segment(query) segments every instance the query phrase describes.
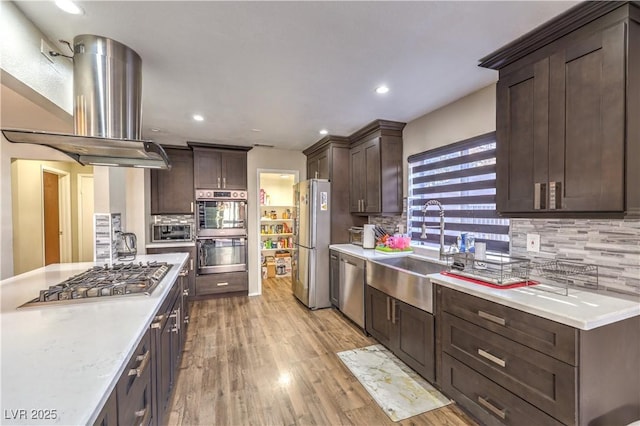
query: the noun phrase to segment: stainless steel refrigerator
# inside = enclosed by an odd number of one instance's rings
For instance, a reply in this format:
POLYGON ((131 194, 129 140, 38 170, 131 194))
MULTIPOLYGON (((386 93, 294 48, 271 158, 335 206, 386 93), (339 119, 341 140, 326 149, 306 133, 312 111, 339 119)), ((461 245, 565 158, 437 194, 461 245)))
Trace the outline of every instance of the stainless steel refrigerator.
POLYGON ((330 307, 329 266, 330 218, 330 184, 328 180, 313 179, 294 184, 294 202, 295 206, 293 218, 293 241, 294 245, 292 267, 292 290, 296 297, 304 304, 311 309, 330 307))

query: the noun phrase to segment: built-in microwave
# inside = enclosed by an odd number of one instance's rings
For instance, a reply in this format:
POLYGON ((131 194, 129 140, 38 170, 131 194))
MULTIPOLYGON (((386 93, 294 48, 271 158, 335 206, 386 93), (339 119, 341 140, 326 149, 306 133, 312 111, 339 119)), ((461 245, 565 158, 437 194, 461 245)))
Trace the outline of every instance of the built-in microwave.
POLYGON ((185 242, 192 241, 193 237, 192 228, 192 224, 152 224, 152 231, 151 238, 152 242, 185 242))

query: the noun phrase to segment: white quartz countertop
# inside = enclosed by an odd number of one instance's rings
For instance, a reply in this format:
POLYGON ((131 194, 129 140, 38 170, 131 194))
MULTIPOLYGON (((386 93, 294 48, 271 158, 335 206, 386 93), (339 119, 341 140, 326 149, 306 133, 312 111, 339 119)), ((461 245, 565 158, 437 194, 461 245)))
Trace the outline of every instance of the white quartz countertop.
POLYGON ((475 296, 532 314, 583 330, 588 330, 640 315, 640 298, 611 296, 590 291, 570 288, 567 295, 540 290, 535 286, 510 289, 498 289, 485 286, 441 274, 428 275, 432 282, 475 296))
MULTIPOLYGON (((640 315, 640 296, 636 297, 619 295, 610 295, 599 292, 570 288, 567 295, 541 290, 535 286, 510 289, 498 289, 477 284, 453 277, 440 274, 428 275, 432 282, 475 296, 570 326, 584 330, 589 330, 629 318, 640 315)), ((391 256, 405 256, 409 253, 401 253, 387 254, 371 249, 364 249, 360 246, 349 244, 337 244, 328 246, 332 249, 368 260, 373 260, 391 256)), ((436 259, 425 257, 431 261, 437 261, 436 259)))
POLYGON ((146 249, 153 248, 163 248, 163 249, 167 248, 190 247, 195 247, 195 242, 193 241, 189 241, 187 242, 170 242, 150 243, 145 245, 146 249))
POLYGON ((365 249, 361 246, 352 244, 331 244, 329 248, 340 252, 358 257, 366 260, 369 259, 382 258, 394 256, 406 256, 413 253, 411 252, 405 252, 389 253, 383 252, 373 249, 365 249))
POLYGON ((1 402, 2 424, 48 424, 69 425, 92 424, 112 391, 138 343, 152 322, 153 318, 188 259, 187 253, 136 256, 135 262, 158 261, 174 265, 150 295, 143 294, 99 299, 76 303, 45 305, 15 309, 38 295, 39 291, 102 263, 81 263, 55 264, 0 281, 1 373, 1 402), (47 410, 49 419, 37 418, 47 410))

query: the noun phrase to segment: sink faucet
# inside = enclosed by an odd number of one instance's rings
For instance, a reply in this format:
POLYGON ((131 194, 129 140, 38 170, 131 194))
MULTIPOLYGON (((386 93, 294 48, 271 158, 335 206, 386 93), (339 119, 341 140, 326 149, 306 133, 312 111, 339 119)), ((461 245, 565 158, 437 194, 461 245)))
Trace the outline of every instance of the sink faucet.
POLYGON ((422 208, 422 230, 421 239, 427 239, 426 230, 428 228, 440 229, 440 261, 444 258, 445 251, 444 246, 444 210, 442 204, 438 200, 432 199, 426 202, 422 208), (429 206, 436 206, 439 208, 439 212, 440 222, 439 226, 426 226, 425 221, 425 215, 426 211, 429 206))

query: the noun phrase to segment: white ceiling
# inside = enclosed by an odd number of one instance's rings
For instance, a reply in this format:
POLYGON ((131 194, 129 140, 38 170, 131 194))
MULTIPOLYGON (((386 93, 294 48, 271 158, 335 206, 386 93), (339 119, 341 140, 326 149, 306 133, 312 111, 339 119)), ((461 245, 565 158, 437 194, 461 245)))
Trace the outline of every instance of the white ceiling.
MULTIPOLYGON (((421 1, 404 2, 360 1, 281 2, 203 1, 78 1, 86 13, 80 17, 59 11, 52 1, 16 1, 17 6, 53 42, 62 39, 72 41, 75 35, 89 33, 112 38, 134 49, 143 60, 143 137, 167 144, 181 144, 192 141, 237 145, 269 144, 286 149, 304 149, 320 139, 319 130, 326 127, 331 134, 347 136, 376 118, 408 122, 495 81, 498 72, 477 67, 479 59, 577 3, 548 1, 499 1, 495 2, 421 1), (387 95, 377 95, 373 90, 380 84, 387 84, 391 90, 387 95), (203 114, 205 122, 194 122, 190 117, 195 113, 203 114)), ((68 53, 66 46, 55 43, 61 52, 68 53)))

